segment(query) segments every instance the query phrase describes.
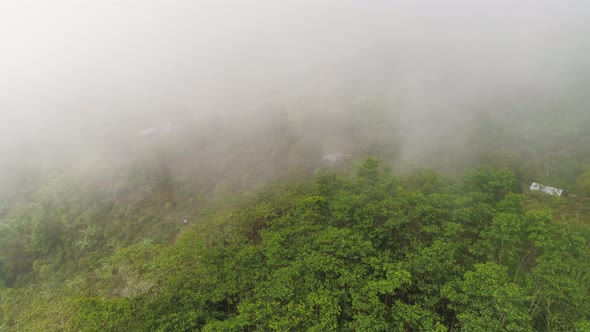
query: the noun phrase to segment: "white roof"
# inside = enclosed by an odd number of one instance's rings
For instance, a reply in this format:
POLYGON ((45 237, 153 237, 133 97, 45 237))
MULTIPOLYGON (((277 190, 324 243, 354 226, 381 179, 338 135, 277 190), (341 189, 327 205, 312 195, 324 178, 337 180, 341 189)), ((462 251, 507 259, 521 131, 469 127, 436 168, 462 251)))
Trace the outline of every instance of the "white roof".
POLYGON ((343 158, 344 156, 344 154, 340 152, 336 152, 338 153, 329 153, 323 156, 323 160, 326 160, 331 162, 335 162, 343 158))
POLYGON ((337 152, 333 153, 329 153, 324 155, 323 158, 324 161, 328 161, 332 163, 336 162, 345 158, 351 157, 353 155, 349 154, 345 154, 341 152, 337 152))
POLYGON ((540 191, 550 195, 557 196, 561 196, 563 192, 563 190, 558 188, 547 186, 534 182, 533 182, 530 187, 531 192, 532 191, 540 191))

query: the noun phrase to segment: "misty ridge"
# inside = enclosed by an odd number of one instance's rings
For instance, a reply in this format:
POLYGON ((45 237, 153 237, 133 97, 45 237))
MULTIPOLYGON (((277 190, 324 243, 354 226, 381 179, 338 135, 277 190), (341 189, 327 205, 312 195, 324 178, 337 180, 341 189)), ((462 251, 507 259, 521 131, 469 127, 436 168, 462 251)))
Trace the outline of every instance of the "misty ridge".
POLYGON ((227 175, 254 178, 246 187, 298 167, 316 168, 325 153, 340 152, 357 155, 374 154, 396 165, 420 165, 450 172, 476 166, 483 157, 480 143, 492 136, 497 144, 529 145, 532 159, 541 159, 553 140, 552 135, 575 135, 588 128, 589 76, 588 6, 584 1, 486 2, 453 1, 442 4, 431 1, 250 1, 166 1, 109 1, 81 4, 74 1, 3 1, 0 13, 0 39, 2 43, 0 94, 0 175, 5 193, 20 189, 51 172, 108 175, 132 164, 166 164, 175 180, 185 181, 196 174, 216 173, 219 181, 227 175), (142 130, 158 129, 155 135, 142 136, 142 130))

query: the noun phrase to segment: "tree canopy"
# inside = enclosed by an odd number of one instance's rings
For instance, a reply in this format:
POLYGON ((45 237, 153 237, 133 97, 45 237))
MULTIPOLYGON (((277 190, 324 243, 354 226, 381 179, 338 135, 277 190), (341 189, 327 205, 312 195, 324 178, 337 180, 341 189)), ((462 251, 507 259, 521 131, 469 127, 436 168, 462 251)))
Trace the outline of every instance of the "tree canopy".
MULTIPOLYGON (((9 330, 148 331, 332 331, 450 331, 586 331, 590 321, 590 253, 587 236, 569 223, 553 221, 548 213, 526 210, 513 173, 507 170, 478 169, 467 172, 460 181, 451 181, 432 172, 420 172, 403 176, 393 174, 374 159, 367 159, 352 170, 321 170, 312 179, 277 182, 253 194, 241 194, 232 202, 212 206, 197 222, 185 228, 173 243, 161 244, 148 239, 128 245, 115 247, 95 263, 83 252, 97 250, 99 228, 80 227, 69 246, 59 234, 66 232, 57 220, 40 226, 32 215, 30 248, 22 249, 32 263, 33 271, 27 278, 43 279, 57 264, 46 259, 61 246, 79 257, 78 268, 87 264, 86 273, 47 294, 36 295, 32 303, 24 304, 18 288, 6 288, 2 294, 4 313, 2 326, 9 330), (26 304, 29 309, 19 313, 26 304)), ((15 284, 17 275, 28 268, 6 256, 3 260, 4 282, 15 284)), ((8 236, 2 240, 5 247, 20 245, 8 236)))

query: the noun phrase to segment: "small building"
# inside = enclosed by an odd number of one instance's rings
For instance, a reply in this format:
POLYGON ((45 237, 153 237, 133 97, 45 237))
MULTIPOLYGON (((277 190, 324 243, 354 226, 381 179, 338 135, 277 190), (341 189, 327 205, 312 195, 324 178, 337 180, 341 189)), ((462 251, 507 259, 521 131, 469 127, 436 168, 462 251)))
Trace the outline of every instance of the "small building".
POLYGON ((344 154, 340 152, 335 152, 337 153, 329 153, 323 156, 323 160, 331 162, 335 162, 343 158, 344 156, 344 154))
POLYGON ((560 197, 562 195, 563 191, 563 190, 558 188, 547 186, 534 182, 533 182, 530 187, 531 192, 532 191, 540 191, 550 195, 556 196, 560 197))
POLYGON ((352 156, 351 154, 345 154, 341 152, 336 152, 334 153, 329 153, 324 155, 322 159, 323 161, 327 161, 331 163, 334 163, 343 160, 352 156))

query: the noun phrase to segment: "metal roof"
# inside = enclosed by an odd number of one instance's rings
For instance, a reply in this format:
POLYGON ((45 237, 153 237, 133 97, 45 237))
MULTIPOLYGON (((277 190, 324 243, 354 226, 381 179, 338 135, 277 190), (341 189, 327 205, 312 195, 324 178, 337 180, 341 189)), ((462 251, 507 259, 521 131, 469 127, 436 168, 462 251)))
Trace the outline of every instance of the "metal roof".
POLYGON ((557 196, 561 196, 563 192, 563 190, 558 188, 547 186, 534 182, 533 182, 530 187, 531 192, 532 191, 540 191, 550 195, 557 196))

